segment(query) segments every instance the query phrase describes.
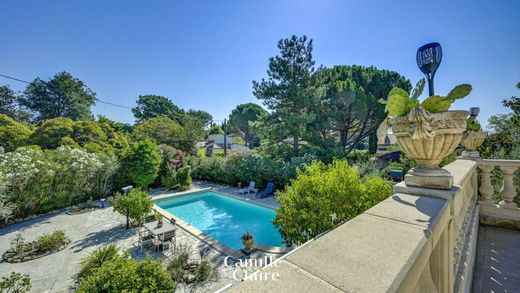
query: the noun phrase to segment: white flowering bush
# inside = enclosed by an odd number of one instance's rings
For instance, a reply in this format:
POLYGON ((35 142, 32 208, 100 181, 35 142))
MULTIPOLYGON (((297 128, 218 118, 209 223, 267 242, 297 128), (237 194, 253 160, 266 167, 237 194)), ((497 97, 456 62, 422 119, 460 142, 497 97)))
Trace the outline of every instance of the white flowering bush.
POLYGON ((105 155, 92 154, 79 149, 62 146, 57 149, 44 151, 30 148, 19 148, 12 152, 0 153, 0 187, 3 183, 5 203, 14 205, 14 217, 24 217, 32 214, 45 212, 79 203, 93 196, 105 195, 109 185, 109 181, 117 168, 117 160, 110 158, 105 155))

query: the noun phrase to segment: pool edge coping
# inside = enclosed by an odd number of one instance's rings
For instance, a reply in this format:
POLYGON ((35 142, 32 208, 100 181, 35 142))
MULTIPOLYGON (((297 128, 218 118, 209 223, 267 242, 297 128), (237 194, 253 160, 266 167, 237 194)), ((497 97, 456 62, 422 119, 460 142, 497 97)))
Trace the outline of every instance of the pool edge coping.
MULTIPOLYGON (((267 208, 276 209, 276 207, 258 202, 259 204, 255 203, 249 199, 244 199, 234 195, 215 190, 211 187, 198 190, 181 192, 170 194, 165 194, 152 197, 153 205, 154 210, 169 219, 174 219, 176 224, 181 228, 215 249, 220 252, 235 259, 238 259, 247 255, 240 250, 235 250, 206 234, 195 227, 170 213, 155 204, 155 200, 158 200, 195 193, 207 191, 211 191, 216 193, 252 204, 260 205, 267 208)), ((252 246, 257 250, 269 253, 278 254, 284 254, 289 252, 295 248, 293 247, 270 246, 256 243, 252 246)))

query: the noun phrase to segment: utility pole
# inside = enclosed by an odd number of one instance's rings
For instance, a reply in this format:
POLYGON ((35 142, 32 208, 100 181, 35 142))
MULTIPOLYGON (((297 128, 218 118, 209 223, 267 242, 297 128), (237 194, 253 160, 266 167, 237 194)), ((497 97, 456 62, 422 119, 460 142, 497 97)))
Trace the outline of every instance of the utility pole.
POLYGON ((227 130, 226 124, 226 120, 225 118, 223 123, 224 137, 224 156, 227 156, 227 133, 226 128, 227 130))

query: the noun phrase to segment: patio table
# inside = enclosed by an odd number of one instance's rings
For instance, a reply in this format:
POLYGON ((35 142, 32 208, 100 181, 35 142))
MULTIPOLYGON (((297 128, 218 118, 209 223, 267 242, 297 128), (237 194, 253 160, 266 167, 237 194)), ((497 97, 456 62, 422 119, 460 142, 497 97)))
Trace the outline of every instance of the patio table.
POLYGON ((145 222, 144 227, 155 236, 158 236, 168 232, 174 231, 175 230, 175 226, 168 221, 163 221, 163 225, 159 228, 157 227, 158 221, 154 221, 152 222, 146 223, 145 222))

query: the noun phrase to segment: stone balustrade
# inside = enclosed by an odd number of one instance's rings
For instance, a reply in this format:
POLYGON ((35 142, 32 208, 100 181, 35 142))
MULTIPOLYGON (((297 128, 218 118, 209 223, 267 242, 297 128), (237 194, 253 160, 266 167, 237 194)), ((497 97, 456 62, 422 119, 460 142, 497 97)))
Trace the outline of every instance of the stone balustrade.
POLYGON ((515 197, 519 196, 515 190, 513 181, 515 172, 520 168, 520 160, 489 160, 486 159, 478 161, 478 165, 481 175, 481 183, 479 188, 480 196, 479 201, 481 212, 481 222, 485 224, 495 225, 520 229, 520 210, 514 201, 515 197), (502 175, 502 186, 499 192, 501 199, 497 204, 494 200, 495 190, 492 184, 492 171, 498 168, 502 175))
POLYGON ((458 159, 444 168, 453 175, 454 184, 451 190, 446 190, 408 186, 404 182, 394 185, 392 196, 341 226, 293 250, 272 266, 264 269, 258 273, 278 273, 278 280, 254 281, 254 275, 238 285, 228 289, 232 292, 421 292, 471 292, 476 255, 479 223, 520 227, 520 210, 514 203, 515 193, 512 175, 520 168, 520 161, 500 160, 458 159), (493 200, 492 172, 496 167, 502 172, 503 182, 500 192, 502 200, 497 204, 493 200), (479 170, 481 175, 481 183, 479 187, 479 170))

